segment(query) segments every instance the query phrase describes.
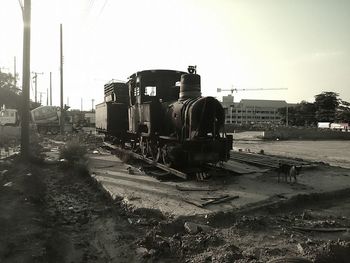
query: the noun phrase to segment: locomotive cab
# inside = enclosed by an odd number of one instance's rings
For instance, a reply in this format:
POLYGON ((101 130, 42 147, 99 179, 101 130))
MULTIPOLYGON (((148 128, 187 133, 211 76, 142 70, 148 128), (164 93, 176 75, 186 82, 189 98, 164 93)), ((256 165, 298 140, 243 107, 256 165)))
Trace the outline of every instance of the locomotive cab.
POLYGON ((173 101, 178 99, 179 88, 176 84, 180 81, 181 76, 184 72, 169 70, 148 70, 144 71, 138 72, 130 76, 128 83, 129 87, 129 132, 146 137, 150 137, 162 132, 162 123, 163 117, 162 104, 173 101))

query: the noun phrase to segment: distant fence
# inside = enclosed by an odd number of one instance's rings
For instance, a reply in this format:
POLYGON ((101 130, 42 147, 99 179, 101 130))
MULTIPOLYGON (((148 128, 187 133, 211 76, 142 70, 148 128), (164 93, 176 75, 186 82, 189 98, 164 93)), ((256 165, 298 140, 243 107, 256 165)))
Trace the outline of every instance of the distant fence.
POLYGON ((313 128, 305 128, 285 127, 281 127, 276 129, 270 130, 266 130, 264 133, 264 139, 270 140, 274 140, 278 139, 283 140, 295 139, 306 140, 350 140, 350 132, 346 132, 330 130, 321 129, 313 128))

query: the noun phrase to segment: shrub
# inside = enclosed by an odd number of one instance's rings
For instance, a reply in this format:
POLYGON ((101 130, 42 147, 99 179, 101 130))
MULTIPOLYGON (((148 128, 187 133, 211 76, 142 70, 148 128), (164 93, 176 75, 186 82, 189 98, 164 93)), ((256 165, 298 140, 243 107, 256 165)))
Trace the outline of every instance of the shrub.
POLYGON ((63 159, 67 160, 68 163, 73 164, 81 163, 83 160, 83 163, 86 159, 85 155, 87 152, 86 148, 80 144, 81 143, 77 140, 73 140, 68 142, 67 142, 65 146, 60 150, 60 158, 63 159))

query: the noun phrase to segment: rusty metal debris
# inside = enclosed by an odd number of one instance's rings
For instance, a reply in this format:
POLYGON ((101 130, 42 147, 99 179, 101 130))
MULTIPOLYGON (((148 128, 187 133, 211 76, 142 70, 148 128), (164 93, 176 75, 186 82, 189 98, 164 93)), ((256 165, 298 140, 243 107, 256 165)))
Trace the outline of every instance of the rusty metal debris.
POLYGON ((9 182, 7 183, 6 183, 2 186, 7 187, 11 187, 13 184, 13 182, 9 182))
POLYGON ((5 170, 0 171, 0 175, 3 176, 9 171, 5 169, 5 170))

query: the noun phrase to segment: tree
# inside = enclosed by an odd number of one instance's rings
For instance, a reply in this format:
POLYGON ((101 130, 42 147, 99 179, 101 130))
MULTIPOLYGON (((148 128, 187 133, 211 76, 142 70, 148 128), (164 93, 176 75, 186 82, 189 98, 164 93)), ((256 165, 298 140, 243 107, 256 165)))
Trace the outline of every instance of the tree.
MULTIPOLYGON (((4 105, 8 108, 17 109, 21 112, 21 91, 18 87, 14 85, 14 76, 10 73, 5 73, 0 71, 0 106, 1 108, 3 104, 4 105)), ((31 101, 30 102, 30 109, 33 109, 40 106, 42 104, 31 101)))
POLYGON ((21 93, 20 89, 15 86, 14 83, 14 79, 13 75, 9 73, 5 73, 0 71, 0 106, 4 105, 8 108, 12 108, 19 109, 21 104, 21 99, 20 95, 21 93))
MULTIPOLYGON (((295 108, 296 107, 288 107, 288 124, 293 125, 294 125, 295 108)), ((286 124, 287 120, 287 107, 282 107, 284 108, 279 108, 278 111, 279 115, 281 115, 281 122, 284 124, 286 124)))
POLYGON ((334 92, 322 92, 322 93, 315 96, 315 101, 316 117, 317 121, 322 122, 333 122, 336 120, 336 116, 337 108, 339 104, 338 94, 334 92))
POLYGON ((350 123, 350 103, 342 100, 339 100, 339 105, 337 109, 336 116, 336 118, 337 122, 350 123))
MULTIPOLYGON (((288 107, 288 114, 289 124, 293 126, 304 126, 313 125, 319 122, 341 122, 350 123, 350 103, 342 100, 338 98, 338 94, 334 92, 323 92, 315 96, 315 103, 310 103, 306 101, 302 101, 293 107, 288 107)), ((282 122, 286 123, 286 108, 279 109, 279 113, 282 117, 282 122)))
POLYGON ((317 121, 315 116, 316 112, 316 108, 314 103, 311 103, 306 101, 302 101, 301 103, 297 105, 299 113, 299 124, 302 125, 310 126, 311 125, 315 125, 317 121))
MULTIPOLYGON (((316 123, 315 112, 315 107, 313 103, 310 103, 306 101, 303 101, 293 107, 288 107, 288 124, 294 126, 306 126, 313 125, 316 123)), ((286 123, 286 118, 287 110, 286 108, 282 108, 278 110, 282 117, 282 122, 286 123)))

